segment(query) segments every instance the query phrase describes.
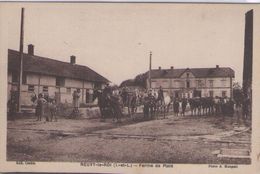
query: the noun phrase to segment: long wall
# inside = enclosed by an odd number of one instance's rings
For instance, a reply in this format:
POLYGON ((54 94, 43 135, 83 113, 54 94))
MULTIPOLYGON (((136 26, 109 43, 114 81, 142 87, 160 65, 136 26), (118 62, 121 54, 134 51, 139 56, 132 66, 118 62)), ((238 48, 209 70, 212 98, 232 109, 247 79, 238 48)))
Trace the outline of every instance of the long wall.
MULTIPOLYGON (((218 96, 222 97, 224 90, 227 97, 232 97, 232 86, 234 79, 234 78, 227 77, 211 78, 197 78, 193 77, 185 78, 180 77, 182 78, 153 78, 151 83, 151 87, 154 89, 159 89, 161 85, 161 87, 165 90, 164 91, 170 95, 174 95, 175 91, 179 91, 182 90, 182 91, 190 93, 190 96, 193 96, 193 90, 195 89, 201 91, 201 96, 203 97, 210 96, 210 91, 213 91, 213 97, 218 96), (187 85, 187 80, 189 83, 189 88, 187 85)), ((188 98, 188 95, 184 96, 188 98)), ((147 84, 149 83, 147 79, 147 84)))
MULTIPOLYGON (((22 99, 21 104, 24 105, 32 105, 31 98, 32 95, 34 94, 38 95, 40 93, 48 93, 49 97, 53 97, 59 100, 63 103, 65 102, 72 103, 73 98, 72 97, 73 92, 78 89, 80 89, 80 102, 85 103, 91 101, 92 101, 92 97, 94 85, 94 82, 85 81, 76 79, 64 78, 64 82, 63 85, 59 86, 56 85, 56 77, 54 76, 41 75, 37 74, 30 73, 26 75, 26 81, 27 82, 22 85, 22 94, 21 92, 22 99), (86 97, 86 93, 89 93, 88 97, 86 97)), ((10 93, 11 89, 17 90, 17 82, 12 82, 12 75, 10 71, 8 74, 8 97, 10 97, 10 93)))

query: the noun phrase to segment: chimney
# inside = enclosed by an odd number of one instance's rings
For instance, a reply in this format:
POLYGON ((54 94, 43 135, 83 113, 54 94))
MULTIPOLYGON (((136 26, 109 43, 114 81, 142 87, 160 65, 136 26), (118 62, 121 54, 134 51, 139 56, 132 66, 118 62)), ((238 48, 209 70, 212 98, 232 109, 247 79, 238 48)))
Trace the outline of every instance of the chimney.
POLYGON ((216 65, 216 68, 219 68, 219 65, 216 65))
POLYGON ((161 70, 161 66, 159 66, 158 69, 161 70))
POLYGON ((173 66, 170 67, 172 71, 174 68, 173 66))
POLYGON ((28 54, 30 55, 34 55, 34 45, 30 44, 28 46, 28 54))
POLYGON ((71 57, 70 55, 70 62, 72 65, 76 64, 76 56, 72 55, 71 57))

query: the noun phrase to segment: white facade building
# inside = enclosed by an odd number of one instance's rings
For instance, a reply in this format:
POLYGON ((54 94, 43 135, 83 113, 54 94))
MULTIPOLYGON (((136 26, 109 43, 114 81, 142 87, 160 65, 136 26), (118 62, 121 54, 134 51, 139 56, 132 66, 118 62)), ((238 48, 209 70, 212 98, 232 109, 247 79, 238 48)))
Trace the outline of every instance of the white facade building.
MULTIPOLYGON (((174 69, 172 66, 171 69, 162 69, 160 68, 151 70, 151 88, 155 89, 159 89, 160 85, 163 88, 164 92, 172 96, 180 98, 205 97, 217 97, 215 96, 222 97, 232 97, 232 86, 234 79, 235 75, 234 71, 230 68, 225 67, 221 67, 217 66, 213 68, 200 68, 174 69)), ((147 77, 147 86, 149 89, 149 80, 147 77)))

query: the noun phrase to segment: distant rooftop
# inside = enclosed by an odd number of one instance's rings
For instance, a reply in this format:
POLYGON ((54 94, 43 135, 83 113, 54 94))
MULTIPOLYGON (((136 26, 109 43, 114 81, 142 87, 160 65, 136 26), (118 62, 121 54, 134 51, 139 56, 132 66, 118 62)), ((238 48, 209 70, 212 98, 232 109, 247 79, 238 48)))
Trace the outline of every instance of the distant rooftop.
MULTIPOLYGON (((151 78, 179 78, 184 72, 188 71, 192 73, 196 78, 204 78, 209 77, 207 78, 214 77, 235 77, 235 73, 234 70, 228 67, 221 67, 217 66, 213 68, 195 68, 177 69, 173 68, 169 69, 160 69, 162 68, 156 69, 152 69, 151 72, 151 78)), ((145 73, 148 75, 148 72, 145 73)))

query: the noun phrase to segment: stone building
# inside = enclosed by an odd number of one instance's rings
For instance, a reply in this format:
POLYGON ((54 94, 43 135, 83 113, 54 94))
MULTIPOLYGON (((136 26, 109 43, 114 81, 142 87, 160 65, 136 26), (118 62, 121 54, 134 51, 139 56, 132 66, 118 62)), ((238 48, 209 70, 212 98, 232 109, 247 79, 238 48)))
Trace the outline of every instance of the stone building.
MULTIPOLYGON (((175 69, 172 67, 169 69, 163 69, 160 67, 157 69, 151 69, 151 89, 159 89, 160 85, 163 88, 164 92, 175 97, 181 98, 204 97, 209 97, 209 96, 213 97, 217 96, 222 97, 232 97, 232 86, 234 79, 235 75, 235 71, 228 67, 220 67, 217 65, 213 68, 197 68, 175 69)), ((149 80, 147 77, 146 84, 149 89, 149 80)))
MULTIPOLYGON (((105 84, 109 82, 107 79, 88 67, 86 66, 76 64, 76 56, 70 56, 70 62, 64 62, 49 58, 34 55, 34 46, 29 44, 28 49, 28 54, 23 53, 23 71, 21 99, 21 107, 32 106, 31 96, 35 94, 37 95, 40 93, 46 94, 56 99, 56 101, 62 103, 66 102, 71 103, 72 101, 72 94, 74 90, 80 89, 81 96, 79 102, 84 103, 92 102, 92 96, 94 88, 102 88, 105 84)), ((19 68, 20 62, 19 51, 8 49, 8 97, 10 97, 10 91, 18 91, 19 75, 19 68)))

